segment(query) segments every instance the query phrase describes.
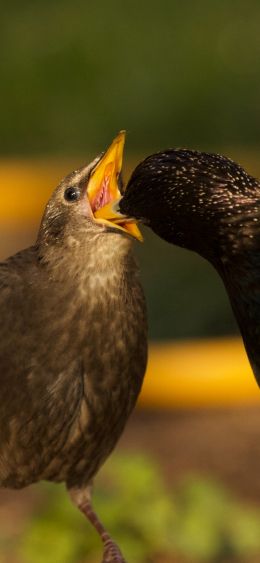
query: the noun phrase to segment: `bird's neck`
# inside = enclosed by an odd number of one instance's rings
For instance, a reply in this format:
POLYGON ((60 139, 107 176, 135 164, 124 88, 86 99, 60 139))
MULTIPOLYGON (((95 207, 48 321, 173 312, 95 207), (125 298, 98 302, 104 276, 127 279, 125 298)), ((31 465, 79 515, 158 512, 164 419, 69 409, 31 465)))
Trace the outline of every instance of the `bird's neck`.
POLYGON ((112 233, 110 236, 96 236, 86 244, 80 240, 70 237, 63 241, 62 245, 54 247, 45 247, 43 253, 40 247, 39 252, 43 257, 42 262, 44 267, 52 280, 63 282, 65 287, 73 284, 76 290, 77 284, 87 286, 103 278, 120 277, 127 267, 128 263, 132 264, 132 244, 129 238, 112 233))
MULTIPOLYGON (((33 314, 37 302, 37 308, 32 320, 36 326, 39 318, 46 328, 47 339, 45 349, 49 348, 51 343, 55 343, 55 350, 65 350, 73 355, 76 348, 78 357, 87 343, 93 351, 93 357, 98 357, 100 353, 100 347, 113 349, 115 337, 115 331, 113 327, 117 326, 116 333, 120 341, 120 334, 124 333, 124 338, 128 339, 129 325, 133 316, 124 313, 125 309, 131 310, 132 304, 136 297, 136 289, 139 285, 139 277, 131 247, 131 240, 118 236, 114 238, 112 234, 107 245, 105 236, 102 244, 98 239, 86 248, 78 248, 73 243, 70 252, 64 243, 61 251, 52 249, 49 254, 45 251, 44 256, 40 255, 40 261, 41 267, 36 269, 39 276, 39 283, 34 284, 34 293, 31 297, 33 314), (72 340, 73 348, 69 347, 72 340)), ((60 359, 64 354, 60 353, 60 359)))
POLYGON ((235 315, 242 335, 247 353, 253 370, 258 383, 260 386, 260 254, 254 251, 243 254, 227 261, 222 267, 220 273, 224 282, 235 315))

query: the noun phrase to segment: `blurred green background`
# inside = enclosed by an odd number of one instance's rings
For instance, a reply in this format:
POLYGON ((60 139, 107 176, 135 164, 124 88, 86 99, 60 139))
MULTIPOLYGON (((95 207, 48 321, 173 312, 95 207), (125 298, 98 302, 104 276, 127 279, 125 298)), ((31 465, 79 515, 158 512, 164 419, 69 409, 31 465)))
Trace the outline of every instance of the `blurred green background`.
POLYGON ((149 1, 131 0, 103 2, 85 1, 52 0, 17 1, 1 3, 1 91, 3 112, 0 145, 2 154, 34 154, 95 151, 109 143, 114 133, 123 128, 129 131, 128 150, 144 153, 169 146, 190 145, 202 149, 246 148, 258 146, 260 118, 259 109, 260 84, 259 63, 260 52, 259 31, 260 6, 258 1, 206 0, 179 2, 175 0, 149 1))
MULTIPOLYGON (((1 54, 0 167, 9 166, 10 174, 25 162, 39 165, 40 175, 45 163, 56 163, 61 176, 70 172, 71 163, 77 167, 105 149, 120 129, 127 129, 126 161, 127 175, 141 159, 150 153, 168 147, 181 146, 222 153, 238 161, 254 175, 260 175, 259 149, 260 141, 260 3, 256 0, 204 0, 180 2, 176 0, 131 0, 103 2, 80 0, 33 0, 14 1, 1 4, 0 33, 1 54)), ((100 515, 123 547, 130 563, 259 563, 260 497, 259 473, 260 463, 259 433, 260 415, 259 408, 240 407, 225 411, 136 413, 129 425, 120 447, 101 475, 96 500, 100 515)), ((145 245, 136 245, 148 304, 151 340, 166 340, 236 334, 237 328, 221 282, 210 265, 194 254, 167 245, 145 229, 145 245)), ((12 494, 0 493, 0 563, 91 563, 100 560, 100 546, 94 534, 67 501, 65 493, 52 486, 12 494)), ((11 217, 9 226, 1 227, 0 252, 1 258, 32 242, 36 225, 27 224, 17 227, 11 217)), ((0 184, 0 194, 13 198, 11 185, 0 184)), ((23 201, 31 196, 23 185, 18 195, 23 201)))

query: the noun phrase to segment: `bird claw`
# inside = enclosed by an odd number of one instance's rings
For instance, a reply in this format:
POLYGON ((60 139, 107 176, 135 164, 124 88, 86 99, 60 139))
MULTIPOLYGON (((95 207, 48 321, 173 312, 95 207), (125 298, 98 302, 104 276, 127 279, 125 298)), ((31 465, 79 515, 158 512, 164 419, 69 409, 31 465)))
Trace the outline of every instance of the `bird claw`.
POLYGON ((104 545, 104 549, 102 563, 127 563, 117 545, 109 538, 105 543, 104 545))

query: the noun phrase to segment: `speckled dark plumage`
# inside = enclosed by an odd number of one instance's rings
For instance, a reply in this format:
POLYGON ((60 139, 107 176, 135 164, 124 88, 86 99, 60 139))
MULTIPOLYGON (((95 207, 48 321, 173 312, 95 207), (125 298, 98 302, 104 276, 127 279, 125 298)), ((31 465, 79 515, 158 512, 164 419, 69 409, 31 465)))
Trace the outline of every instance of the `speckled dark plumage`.
POLYGON ((120 203, 121 212, 141 220, 157 234, 169 242, 196 251, 211 262, 220 274, 225 285, 242 334, 249 358, 257 380, 260 385, 260 200, 260 182, 251 176, 240 166, 228 158, 218 155, 183 149, 170 149, 150 156, 138 165, 131 176, 123 198, 120 203))
POLYGON ((36 245, 0 263, 0 384, 1 398, 0 421, 0 485, 8 487, 19 488, 39 480, 65 481, 70 490, 84 491, 100 466, 113 449, 134 406, 141 387, 146 364, 146 318, 145 305, 137 268, 132 252, 130 238, 120 231, 96 223, 93 219, 86 194, 86 187, 93 164, 69 175, 57 188, 47 206, 36 245), (79 186, 82 194, 77 205, 64 202, 64 192, 67 186, 79 186))

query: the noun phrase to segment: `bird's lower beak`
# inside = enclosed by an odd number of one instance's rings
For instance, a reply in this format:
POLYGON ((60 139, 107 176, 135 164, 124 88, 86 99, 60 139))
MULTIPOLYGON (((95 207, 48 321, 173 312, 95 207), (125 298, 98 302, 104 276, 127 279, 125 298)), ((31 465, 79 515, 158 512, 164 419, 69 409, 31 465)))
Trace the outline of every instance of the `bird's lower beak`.
POLYGON ((121 230, 131 235, 141 241, 143 240, 142 235, 134 220, 123 215, 117 210, 117 202, 121 199, 121 195, 118 184, 119 179, 122 168, 123 153, 125 138, 125 132, 121 131, 117 136, 91 173, 90 179, 88 183, 87 194, 94 217, 97 222, 100 222, 121 230))

